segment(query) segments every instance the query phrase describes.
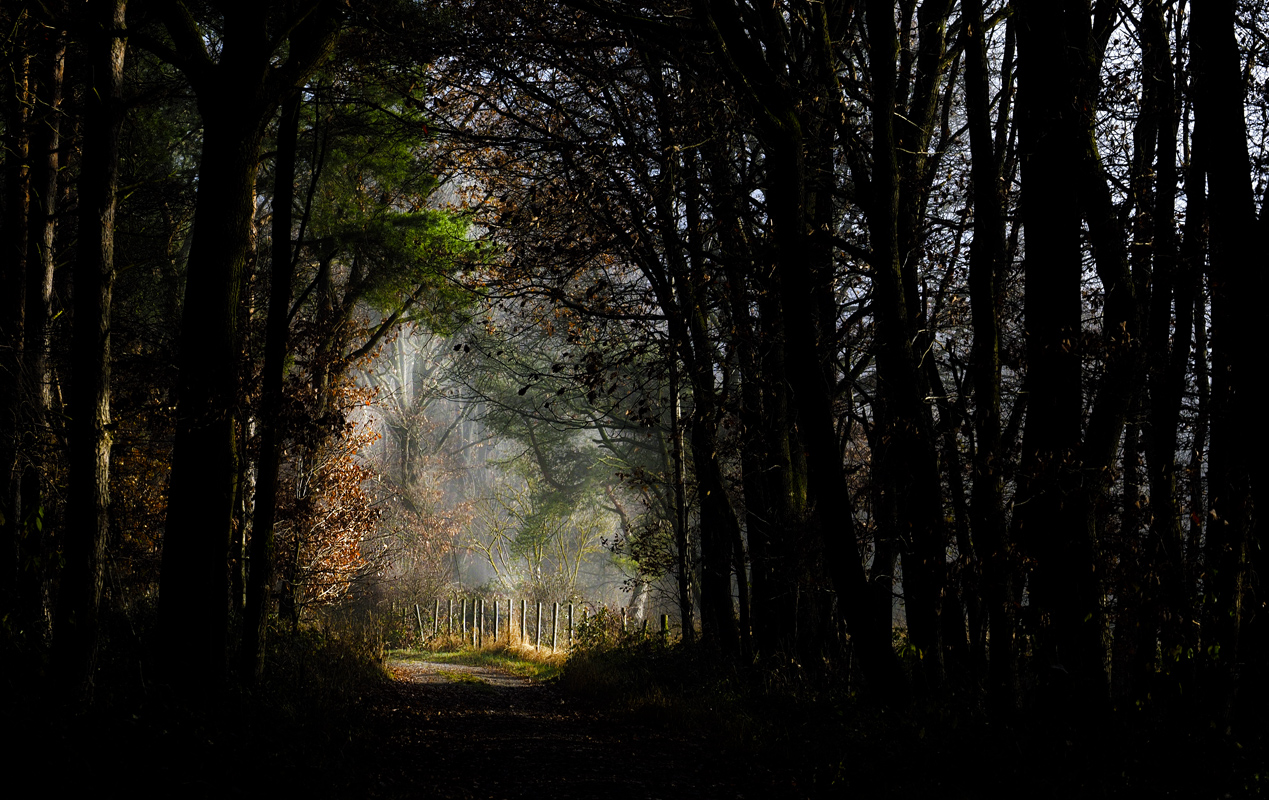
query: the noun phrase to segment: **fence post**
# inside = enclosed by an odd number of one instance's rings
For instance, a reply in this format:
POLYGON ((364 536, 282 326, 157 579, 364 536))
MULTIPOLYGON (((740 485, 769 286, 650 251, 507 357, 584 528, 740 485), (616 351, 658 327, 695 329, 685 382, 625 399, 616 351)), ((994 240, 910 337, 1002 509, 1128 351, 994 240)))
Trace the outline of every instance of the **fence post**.
POLYGON ((623 635, 627 633, 627 610, 625 606, 622 606, 621 611, 621 631, 623 635))
POLYGON ((536 634, 536 642, 535 647, 540 650, 541 646, 541 628, 542 606, 542 602, 538 600, 537 605, 536 634))
POLYGON ((454 632, 454 603, 453 598, 449 598, 448 603, 448 635, 452 636, 454 632))
POLYGON ((500 601, 495 600, 494 607, 495 605, 495 615, 493 637, 493 642, 497 644, 500 626, 500 601))
POLYGON ((467 598, 463 597, 461 601, 461 630, 464 640, 466 639, 466 635, 468 630, 467 625, 467 598))
POLYGON ((570 651, 573 645, 574 625, 574 604, 570 602, 568 608, 568 629, 567 646, 570 651))
POLYGON ((440 602, 439 597, 435 598, 434 619, 433 617, 434 625, 434 636, 439 632, 439 622, 440 602))
POLYGON ((419 627, 420 641, 425 637, 425 632, 419 604, 415 602, 414 607, 419 627))
POLYGON ((521 644, 525 644, 527 636, 527 599, 522 599, 520 629, 521 627, 520 638, 521 644))
POLYGON ((560 605, 558 601, 553 603, 552 626, 552 653, 556 652, 557 648, 558 618, 560 605))

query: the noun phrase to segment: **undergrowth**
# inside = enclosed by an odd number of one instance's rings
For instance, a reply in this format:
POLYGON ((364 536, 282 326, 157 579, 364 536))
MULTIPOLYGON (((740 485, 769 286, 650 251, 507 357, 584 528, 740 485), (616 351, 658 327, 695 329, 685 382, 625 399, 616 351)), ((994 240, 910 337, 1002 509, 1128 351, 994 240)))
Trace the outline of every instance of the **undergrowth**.
POLYGON ((325 797, 362 796, 364 777, 361 765, 373 739, 364 702, 389 681, 381 665, 382 648, 376 631, 355 619, 327 619, 295 630, 274 630, 269 640, 264 678, 253 686, 233 678, 222 687, 191 684, 177 671, 160 672, 146 646, 153 619, 140 619, 127 637, 114 636, 107 619, 93 702, 86 705, 68 701, 46 675, 34 670, 26 675, 19 693, 10 695, 0 712, 12 728, 25 732, 8 754, 55 795, 91 791, 95 797, 239 797, 279 791, 325 797))
POLYGON ((1077 727, 1028 711, 1005 723, 989 719, 978 707, 960 698, 920 702, 898 713, 871 702, 849 675, 833 673, 827 666, 813 672, 793 662, 745 664, 698 647, 670 645, 628 637, 574 650, 565 664, 558 684, 565 690, 646 725, 697 737, 770 796, 980 797, 994 789, 1009 795, 1026 786, 1026 795, 1043 798, 1088 797, 1232 797, 1258 795, 1265 769, 1263 747, 1241 744, 1205 727, 1174 720, 1164 723, 1119 712, 1109 713, 1095 724, 1077 727))

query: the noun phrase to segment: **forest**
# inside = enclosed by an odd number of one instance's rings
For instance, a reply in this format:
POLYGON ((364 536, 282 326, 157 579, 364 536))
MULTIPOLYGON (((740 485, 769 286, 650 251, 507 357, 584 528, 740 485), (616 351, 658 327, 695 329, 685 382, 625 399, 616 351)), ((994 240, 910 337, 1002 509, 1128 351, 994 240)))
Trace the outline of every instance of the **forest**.
POLYGON ((732 726, 713 705, 731 707, 750 737, 726 750, 735 770, 764 747, 797 753, 801 729, 817 739, 761 796, 911 793, 969 797, 982 776, 947 777, 968 765, 1047 796, 1133 796, 1147 788, 1218 797, 1261 792, 1269 743, 1269 554, 1258 509, 1269 509, 1265 425, 1253 381, 1269 227, 1269 5, 1261 0, 346 0, 3 0, 0 16, 0 651, 5 710, 69 752, 159 748, 185 765, 251 761, 304 727, 314 763, 338 744, 317 715, 350 712, 383 676, 386 654, 434 648, 441 630, 507 631, 536 607, 577 609, 581 646, 559 659, 561 691, 610 675, 585 701, 602 705, 651 681, 668 701, 714 691, 702 728, 732 726), (944 782, 894 777, 915 763, 938 764, 944 782))

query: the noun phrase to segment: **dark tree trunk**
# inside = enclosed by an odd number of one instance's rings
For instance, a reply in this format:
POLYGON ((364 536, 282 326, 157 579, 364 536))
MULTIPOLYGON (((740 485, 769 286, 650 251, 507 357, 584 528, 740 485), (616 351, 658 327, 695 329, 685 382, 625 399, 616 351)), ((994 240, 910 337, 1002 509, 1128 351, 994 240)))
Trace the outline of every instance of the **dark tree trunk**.
POLYGON ((810 629, 797 623, 798 580, 807 578, 810 552, 816 548, 803 537, 806 490, 804 471, 793 463, 793 433, 783 355, 783 329, 774 281, 761 277, 743 229, 733 165, 719 136, 705 147, 712 204, 720 226, 721 247, 730 270, 726 284, 728 310, 739 369, 739 419, 742 431, 741 462, 751 586, 750 596, 753 650, 764 656, 801 654, 808 663, 822 653, 822 642, 813 642, 810 629))
POLYGON ((0 311, 0 524, 3 528, 2 584, 4 607, 18 620, 22 613, 19 583, 22 572, 24 523, 20 492, 21 467, 19 463, 22 397, 21 381, 28 243, 29 181, 29 79, 30 57, 27 47, 27 20, 14 25, 0 101, 4 117, 4 173, 3 194, 0 198, 0 311))
POLYGON ((261 442, 257 471, 248 590, 243 626, 242 671, 245 676, 259 676, 262 672, 269 588, 272 582, 272 572, 280 447, 279 415, 281 406, 289 324, 289 311, 295 262, 291 245, 296 154, 301 100, 299 91, 295 91, 284 100, 278 131, 278 149, 275 163, 270 288, 260 420, 261 442))
MULTIPOLYGON (((1252 494, 1264 486, 1263 447, 1265 421, 1254 399, 1254 375, 1261 372, 1257 352, 1260 286, 1264 260, 1259 238, 1246 136, 1241 58, 1235 36, 1235 13, 1233 0, 1213 0, 1192 6, 1191 39, 1196 124, 1201 134, 1197 141, 1208 177, 1210 237, 1208 273, 1211 290, 1212 384, 1210 406, 1210 454, 1208 482, 1211 517, 1206 529, 1204 648, 1211 656, 1215 691, 1223 694, 1219 704, 1226 708, 1238 690, 1238 663, 1244 659, 1257 665, 1264 660, 1263 632, 1245 637, 1249 626, 1263 627, 1269 621, 1264 604, 1266 593, 1248 578, 1247 567, 1263 568, 1258 526, 1252 518, 1252 494)), ((1243 684, 1257 697, 1263 696, 1260 679, 1243 684)))
POLYGON ((92 79, 84 95, 89 98, 84 120, 84 141, 79 184, 79 245, 74 270, 74 357, 72 368, 70 480, 67 527, 63 550, 66 561, 58 599, 54 660, 69 690, 91 691, 97 643, 97 621, 103 584, 108 525, 110 448, 111 306, 114 275, 114 233, 119 164, 119 138, 124 112, 122 93, 126 0, 94 0, 89 40, 92 79))
POLYGON ((223 680, 228 629, 228 582, 227 561, 236 469, 234 413, 238 404, 238 307, 251 244, 252 201, 261 140, 259 124, 237 108, 237 97, 226 86, 217 98, 203 97, 204 140, 199 172, 200 179, 182 325, 178 412, 160 590, 160 629, 167 657, 217 686, 223 680))
MULTIPOLYGON (((908 701, 909 689, 893 649, 887 615, 877 606, 868 585, 858 547, 848 485, 840 453, 833 409, 835 384, 828 377, 834 365, 825 362, 825 354, 836 351, 836 329, 821 330, 823 302, 833 300, 831 277, 817 272, 808 227, 810 177, 805 151, 807 131, 800 116, 797 92, 754 55, 763 44, 777 51, 788 42, 758 42, 759 31, 745 31, 733 4, 712 3, 704 20, 724 52, 737 54, 742 60, 721 59, 723 68, 733 73, 747 90, 765 155, 764 192, 770 213, 782 318, 785 325, 784 360, 791 398, 791 416, 795 418, 807 468, 808 530, 822 542, 825 563, 866 679, 884 701, 902 706, 908 701)), ((826 80, 830 65, 822 62, 825 53, 816 53, 814 65, 818 79, 826 80)), ((818 28, 828 24, 827 18, 812 21, 818 28)))
POLYGON ((229 613, 227 564, 236 476, 235 419, 239 409, 240 305, 252 243, 255 181, 265 127, 282 96, 301 84, 334 43, 336 19, 332 2, 314 2, 303 9, 283 39, 270 38, 268 9, 242 7, 228 12, 218 60, 213 61, 182 5, 164 6, 161 12, 176 49, 160 53, 183 69, 193 85, 204 127, 198 193, 182 323, 176 431, 160 587, 159 629, 165 657, 182 668, 183 683, 213 693, 225 676, 229 613), (275 66, 277 50, 285 42, 288 51, 285 60, 275 66))
MULTIPOLYGON (((49 418, 52 400, 49 367, 49 327, 53 317, 54 242, 59 168, 59 150, 62 86, 66 47, 64 36, 59 32, 49 32, 32 52, 31 77, 32 117, 30 121, 30 195, 23 345, 22 391, 23 407, 20 422, 27 460, 23 479, 26 485, 21 505, 24 509, 35 510, 45 508, 45 478, 55 445, 49 418)), ((46 519, 41 543, 34 551, 44 563, 50 562, 50 533, 46 519)), ((61 23, 60 18, 48 21, 50 28, 61 23)), ((41 586, 37 591, 42 596, 46 593, 41 586)))
MULTIPOLYGON (((1185 174, 1186 213, 1181 243, 1179 247, 1176 295, 1176 324, 1179 330, 1186 319, 1193 334, 1193 379, 1195 398, 1195 413, 1185 470, 1185 486, 1181 489, 1190 513, 1184 544, 1184 590, 1186 597, 1181 607, 1190 609, 1190 615, 1177 622, 1188 632, 1184 635, 1196 646, 1200 630, 1192 622, 1198 618, 1197 578, 1202 560, 1201 536, 1205 519, 1203 455, 1206 451, 1209 407, 1209 371, 1207 366, 1206 297, 1203 280, 1208 226, 1206 178, 1199 152, 1191 148, 1191 158, 1185 174)), ((1188 350, 1174 345, 1170 367, 1173 381, 1179 375, 1183 386, 1191 361, 1188 350)))
POLYGON ((701 579, 700 608, 703 641, 711 643, 724 653, 736 653, 739 646, 739 635, 732 598, 731 586, 733 537, 739 536, 738 525, 717 461, 716 423, 712 418, 712 410, 698 405, 692 416, 690 440, 698 488, 697 497, 700 515, 701 579))
MULTIPOLYGON (((936 692, 942 681, 941 599, 946 578, 946 534, 943 523, 943 498, 930 412, 923 401, 926 394, 912 349, 914 322, 919 317, 913 280, 906 288, 900 246, 900 214, 903 203, 919 208, 919 185, 903 192, 899 159, 900 142, 895 134, 896 87, 892 68, 899 54, 891 3, 874 0, 867 5, 868 48, 872 72, 873 175, 868 220, 873 257, 873 311, 876 321, 875 343, 877 375, 876 426, 872 459, 881 501, 878 513, 879 536, 903 542, 903 586, 910 639, 921 654, 921 682, 927 692, 936 692)), ((931 116, 937 78, 923 74, 920 79, 930 84, 924 102, 931 116)), ((928 125, 922 125, 922 134, 908 145, 919 147, 921 135, 928 140, 928 125)), ((929 40, 941 43, 941 37, 929 30, 929 40)))
MULTIPOLYGON (((1157 592, 1151 603, 1151 636, 1157 630, 1162 649, 1164 671, 1177 671, 1187 659, 1186 652, 1198 644, 1191 625, 1193 610, 1186 587, 1184 538, 1177 494, 1176 465, 1177 436, 1193 327, 1195 272, 1181 262, 1175 224, 1177 181, 1177 139, 1180 117, 1175 88, 1176 80, 1161 1, 1149 0, 1143 12, 1143 41, 1146 57, 1144 80, 1158 88, 1153 102, 1159 116, 1156 176, 1153 216, 1153 266, 1147 330, 1149 413, 1146 456, 1151 518, 1148 553, 1158 567, 1151 586, 1157 592)), ((1196 194, 1187 193, 1187 213, 1201 213, 1205 200, 1201 190, 1196 194)))
POLYGON ((687 496, 685 484, 684 446, 679 396, 679 361, 677 353, 672 347, 670 354, 671 456, 673 464, 674 517, 676 568, 681 636, 689 644, 695 640, 695 628, 690 577, 692 573, 690 547, 687 530, 687 496))
POLYGON ((1097 655, 1101 610, 1083 607, 1094 570, 1091 535, 1086 526, 1077 448, 1080 442, 1082 403, 1080 349, 1082 330, 1080 286, 1082 274, 1079 200, 1072 176, 1079 174, 1081 134, 1076 112, 1078 96, 1067 54, 1069 28, 1078 3, 1059 4, 1031 0, 1018 4, 1020 146, 1023 184, 1022 220, 1025 231, 1025 331, 1027 346, 1027 413, 1014 521, 1018 543, 1034 562, 1029 589, 1038 647, 1036 668, 1048 684, 1046 692, 1053 703, 1084 694, 1076 683, 1094 685, 1103 671, 1097 655))
POLYGON ((46 481, 55 460, 56 441, 50 423, 49 326, 53 317, 54 224, 58 177, 58 151, 65 38, 56 27, 63 23, 53 8, 35 18, 36 31, 29 48, 27 133, 28 137, 27 217, 23 327, 19 381, 18 445, 19 457, 17 468, 19 518, 22 522, 19 622, 36 641, 47 642, 52 628, 48 589, 55 571, 57 538, 52 528, 57 515, 49 513, 54 504, 48 499, 46 481))
MULTIPOLYGON (((657 59, 647 54, 647 71, 653 90, 658 138, 661 144, 658 169, 651 200, 655 210, 660 253, 643 255, 644 271, 656 291, 691 388, 692 404, 689 439, 696 482, 699 519, 700 577, 699 605, 702 640, 730 656, 740 651, 741 637, 732 600, 731 581, 736 540, 741 537, 739 524, 722 472, 717 443, 720 410, 714 370, 715 355, 708 331, 709 302, 701 259, 699 189, 694 160, 686 163, 670 144, 677 119, 675 108, 671 105, 657 59), (684 201, 687 216, 682 217, 675 207, 684 201)), ((739 578, 742 584, 747 580, 742 567, 739 578)))
POLYGON ((849 489, 840 453, 833 409, 833 389, 827 377, 821 354, 832 349, 836 331, 820 331, 816 324, 821 293, 829 289, 813 272, 804 246, 807 235, 805 222, 804 171, 800 139, 789 137, 768 142, 769 191, 780 270, 781 314, 786 323, 784 358, 797 421, 799 439, 805 450, 808 480, 809 526, 822 541, 825 561, 865 676, 882 698, 899 705, 907 703, 909 690, 892 647, 888 607, 879 605, 868 585, 858 547, 849 489))
MULTIPOLYGON (((715 383, 715 359, 708 318, 710 307, 704 253, 698 159, 686 158, 675 166, 682 171, 687 229, 687 274, 683 274, 682 265, 677 265, 676 285, 680 288, 677 307, 683 316, 690 344, 688 364, 694 399, 691 440, 697 482, 701 525, 701 610, 703 639, 711 639, 726 654, 751 655, 749 585, 741 527, 722 470, 718 444, 718 427, 723 416, 715 383), (739 619, 732 603, 732 574, 736 575, 739 619)), ((663 236, 671 243, 676 234, 663 229, 663 236)), ((663 203, 660 217, 670 220, 663 203)), ((677 161, 678 154, 668 155, 677 161)))
POLYGON ((1104 568, 1099 541, 1111 470, 1142 373, 1139 310, 1124 237, 1094 142, 1092 108, 1113 4, 1100 3, 1092 26, 1087 3, 1027 3, 1019 5, 1020 76, 1024 193, 1023 212, 1026 229, 1026 330, 1028 338, 1028 410, 1019 516, 1032 559, 1031 598, 1036 620, 1041 673, 1048 685, 1044 693, 1057 712, 1070 700, 1087 711, 1103 708, 1107 695, 1101 578, 1104 568), (1081 210, 1086 221, 1097 274, 1103 288, 1100 353, 1104 364, 1082 436, 1081 343, 1087 341, 1081 327, 1081 210))
POLYGON ((966 99, 972 160, 975 231, 970 253, 970 284, 973 338, 971 357, 974 397, 975 448, 971 497, 971 513, 976 551, 983 579, 983 603, 987 611, 990 636, 987 692, 989 705, 996 714, 1007 714, 1017 703, 1017 653, 1014 642, 1016 616, 1013 602, 1015 566, 1007 533, 1004 505, 1004 453, 1002 442, 1000 335, 1000 278, 1008 255, 1005 231, 1005 209, 1000 160, 996 155, 997 143, 993 143, 990 114, 990 88, 980 0, 963 0, 966 71, 966 99))

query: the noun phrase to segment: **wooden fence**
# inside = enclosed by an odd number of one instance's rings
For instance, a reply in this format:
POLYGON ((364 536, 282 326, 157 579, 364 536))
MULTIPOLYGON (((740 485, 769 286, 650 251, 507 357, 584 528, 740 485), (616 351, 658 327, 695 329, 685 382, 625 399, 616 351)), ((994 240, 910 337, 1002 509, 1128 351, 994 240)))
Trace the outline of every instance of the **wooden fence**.
MULTIPOLYGON (((426 641, 443 635, 456 636, 476 647, 489 643, 517 639, 522 644, 541 649, 548 647, 554 652, 571 649, 575 643, 579 624, 585 624, 592 617, 590 604, 531 602, 524 598, 518 602, 509 598, 489 601, 485 598, 450 597, 435 600, 429 625, 421 605, 414 603, 412 616, 406 608, 406 622, 412 626, 416 624, 420 639, 426 641)), ((621 635, 630 635, 632 619, 624 606, 611 613, 614 625, 619 623, 621 635)), ((667 641, 670 631, 669 616, 662 614, 659 635, 667 641)), ((637 632, 646 637, 648 633, 648 620, 644 617, 637 632)), ((600 613, 607 614, 607 608, 601 605, 600 613)))

